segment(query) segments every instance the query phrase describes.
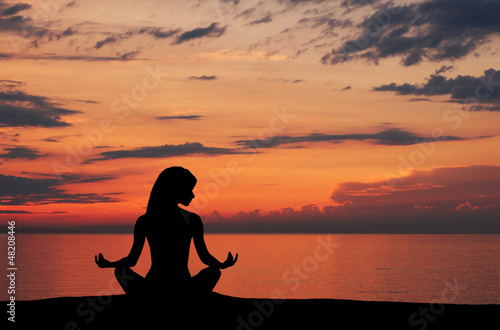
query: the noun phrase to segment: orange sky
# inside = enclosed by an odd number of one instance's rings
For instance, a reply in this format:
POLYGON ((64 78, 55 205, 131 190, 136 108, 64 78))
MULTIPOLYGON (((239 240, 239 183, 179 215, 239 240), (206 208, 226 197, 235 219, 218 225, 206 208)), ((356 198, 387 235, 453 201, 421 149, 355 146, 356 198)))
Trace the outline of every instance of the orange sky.
POLYGON ((436 231, 455 228, 447 221, 455 216, 462 220, 466 232, 498 232, 499 188, 499 125, 500 79, 498 50, 500 29, 496 20, 486 17, 478 25, 472 12, 487 13, 497 6, 494 1, 461 2, 452 8, 423 1, 383 3, 280 1, 258 5, 257 1, 55 1, 0 2, 0 122, 1 210, 5 219, 16 218, 26 227, 97 225, 130 225, 144 212, 151 186, 162 169, 174 165, 186 166, 198 179, 194 202, 188 209, 201 215, 222 231, 236 222, 259 220, 257 230, 266 231, 266 223, 287 222, 284 208, 294 209, 292 227, 299 231, 336 229, 337 221, 361 220, 345 231, 363 231, 379 221, 378 231, 391 231, 392 224, 399 221, 401 230, 418 231, 418 225, 403 217, 423 208, 432 214, 436 231), (384 190, 384 201, 351 195, 361 187, 384 190), (481 100, 475 110, 463 102, 470 99, 481 100), (345 53, 346 45, 356 44, 356 51, 345 53), (464 180, 463 173, 474 176, 475 180, 464 180), (380 219, 393 218, 390 225, 380 219), (413 193, 401 193, 400 186, 413 193), (445 12, 447 20, 437 19, 445 12), (480 226, 469 221, 478 218, 480 226))

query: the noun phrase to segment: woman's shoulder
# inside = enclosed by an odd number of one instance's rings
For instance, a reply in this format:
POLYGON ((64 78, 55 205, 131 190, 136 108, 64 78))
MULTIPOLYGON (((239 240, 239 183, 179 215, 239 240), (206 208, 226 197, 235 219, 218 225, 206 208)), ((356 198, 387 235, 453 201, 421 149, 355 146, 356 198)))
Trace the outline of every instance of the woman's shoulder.
POLYGON ((191 225, 197 225, 202 222, 200 216, 195 213, 188 211, 179 207, 180 212, 182 217, 186 223, 186 224, 191 225))

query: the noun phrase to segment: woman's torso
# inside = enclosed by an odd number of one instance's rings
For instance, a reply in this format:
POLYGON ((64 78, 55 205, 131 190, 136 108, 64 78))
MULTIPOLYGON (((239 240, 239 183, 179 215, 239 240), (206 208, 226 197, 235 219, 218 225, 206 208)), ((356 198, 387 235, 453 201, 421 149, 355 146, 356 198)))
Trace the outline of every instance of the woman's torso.
POLYGON ((181 214, 180 210, 176 212, 172 212, 154 216, 146 215, 145 227, 146 235, 151 252, 151 267, 146 277, 149 280, 164 282, 165 281, 177 281, 189 279, 191 277, 188 268, 189 252, 193 233, 191 224, 181 214))

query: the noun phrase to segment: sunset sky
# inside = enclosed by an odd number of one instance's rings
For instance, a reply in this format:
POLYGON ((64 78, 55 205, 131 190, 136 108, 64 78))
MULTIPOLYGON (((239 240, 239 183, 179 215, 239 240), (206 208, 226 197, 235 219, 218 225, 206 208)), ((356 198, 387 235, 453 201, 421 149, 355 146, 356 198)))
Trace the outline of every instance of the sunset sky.
POLYGON ((187 209, 203 216, 208 231, 294 232, 425 232, 500 233, 500 34, 500 1, 358 1, 284 0, 276 1, 218 0, 196 1, 89 1, 48 0, 42 1, 0 1, 0 213, 5 221, 16 218, 19 228, 43 231, 52 230, 128 231, 145 209, 152 185, 162 169, 176 164, 188 168, 198 179, 194 200, 187 209))

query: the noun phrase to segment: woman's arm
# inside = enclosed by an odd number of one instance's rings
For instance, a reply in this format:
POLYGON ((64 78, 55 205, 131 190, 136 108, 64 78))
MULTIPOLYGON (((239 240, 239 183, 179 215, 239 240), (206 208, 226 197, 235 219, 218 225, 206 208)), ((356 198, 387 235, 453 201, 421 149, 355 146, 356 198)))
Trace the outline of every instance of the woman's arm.
POLYGON ((97 265, 101 268, 131 267, 135 266, 139 258, 143 248, 145 241, 145 237, 144 222, 145 220, 142 215, 137 221, 134 228, 134 238, 133 245, 129 254, 129 255, 117 261, 112 262, 105 259, 101 253, 95 256, 95 261, 97 265))
POLYGON ((199 256, 201 261, 208 266, 216 267, 222 269, 229 267, 234 265, 238 258, 238 253, 234 259, 230 251, 226 260, 223 264, 210 254, 206 246, 204 239, 204 231, 202 222, 200 217, 196 214, 192 214, 191 219, 193 222, 194 229, 193 236, 193 241, 197 252, 199 256))

